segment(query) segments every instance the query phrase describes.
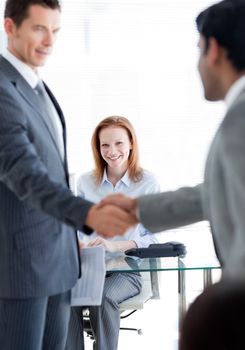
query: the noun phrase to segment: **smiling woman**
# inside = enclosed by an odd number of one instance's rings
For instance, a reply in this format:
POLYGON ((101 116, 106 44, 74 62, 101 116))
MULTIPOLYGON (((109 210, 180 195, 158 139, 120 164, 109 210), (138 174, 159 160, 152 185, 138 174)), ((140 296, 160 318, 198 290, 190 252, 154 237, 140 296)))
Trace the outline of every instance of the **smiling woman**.
MULTIPOLYGON (((159 185, 154 175, 140 167, 139 163, 138 146, 136 135, 134 129, 129 120, 123 117, 114 116, 103 119, 96 127, 92 137, 92 147, 95 163, 95 167, 94 171, 81 175, 78 181, 78 194, 84 198, 97 202, 110 193, 121 192, 133 197, 159 191, 159 185)), ((90 307, 90 320, 95 339, 94 349, 99 350, 105 349, 116 350, 118 345, 118 340, 120 324, 120 317, 119 304, 123 301, 139 293, 141 289, 141 276, 136 273, 113 273, 106 276, 101 307, 90 307)), ((88 246, 94 246, 103 245, 106 251, 112 253, 119 252, 123 253, 125 250, 138 247, 148 247, 149 244, 157 242, 156 236, 153 235, 140 224, 139 224, 132 229, 128 231, 121 237, 114 237, 113 239, 107 240, 97 236, 97 233, 93 233, 89 238, 88 246)), ((67 349, 81 349, 82 341, 79 342, 79 336, 82 325, 81 322, 82 312, 80 307, 72 310, 67 349), (75 327, 75 319, 80 324, 75 327), (77 339, 78 341, 75 346, 74 342, 77 339)), ((87 241, 85 237, 81 235, 82 241, 81 247, 84 247, 84 240, 87 241)))

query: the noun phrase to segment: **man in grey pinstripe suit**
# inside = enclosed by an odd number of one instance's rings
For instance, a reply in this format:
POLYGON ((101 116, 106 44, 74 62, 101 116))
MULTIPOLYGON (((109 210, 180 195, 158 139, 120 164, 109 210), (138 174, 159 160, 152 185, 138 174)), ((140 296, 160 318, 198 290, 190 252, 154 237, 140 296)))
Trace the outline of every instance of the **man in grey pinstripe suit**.
POLYGON ((194 187, 181 188, 175 191, 141 197, 133 201, 120 195, 104 202, 119 204, 127 210, 138 211, 138 218, 149 231, 155 232, 193 223, 203 220, 209 220, 218 256, 223 268, 223 278, 245 279, 245 127, 245 0, 224 0, 201 12, 196 21, 200 36, 198 45, 200 53, 198 66, 206 99, 212 101, 224 100, 227 106, 227 112, 214 137, 207 159, 203 183, 194 187))
POLYGON ((66 132, 64 118, 60 107, 51 91, 38 77, 37 68, 43 65, 51 52, 60 24, 60 5, 58 0, 6 0, 4 25, 8 40, 8 48, 0 58, 0 220, 0 342, 2 350, 61 350, 65 347, 70 310, 70 291, 79 276, 79 255, 75 228, 90 234, 93 229, 105 236, 123 233, 134 221, 131 215, 111 205, 104 208, 72 195, 69 189, 66 147, 66 132), (41 90, 36 90, 36 85, 42 85, 41 90))

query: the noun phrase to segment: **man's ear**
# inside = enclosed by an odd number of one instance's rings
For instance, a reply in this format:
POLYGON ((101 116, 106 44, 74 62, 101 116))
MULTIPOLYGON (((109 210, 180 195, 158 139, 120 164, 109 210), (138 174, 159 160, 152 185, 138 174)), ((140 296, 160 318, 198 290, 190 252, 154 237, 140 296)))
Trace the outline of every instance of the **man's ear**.
POLYGON ((218 63, 221 58, 222 56, 223 58, 223 49, 218 43, 216 39, 212 37, 211 36, 208 40, 208 47, 206 55, 207 60, 208 64, 212 66, 218 63))
POLYGON ((12 19, 7 17, 7 18, 4 19, 4 25, 5 31, 8 37, 10 37, 15 33, 16 27, 16 26, 12 19))

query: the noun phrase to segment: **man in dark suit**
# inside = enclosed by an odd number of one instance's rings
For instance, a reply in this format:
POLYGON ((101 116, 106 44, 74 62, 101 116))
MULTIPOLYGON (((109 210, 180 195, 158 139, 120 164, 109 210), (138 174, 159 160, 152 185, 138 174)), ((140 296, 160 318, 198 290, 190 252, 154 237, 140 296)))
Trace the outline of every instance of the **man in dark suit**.
POLYGON ((200 53, 198 67, 204 89, 206 99, 210 101, 224 100, 227 107, 227 112, 217 131, 210 148, 206 164, 203 184, 193 187, 180 188, 176 191, 168 192, 146 196, 133 200, 119 195, 104 202, 119 204, 128 210, 138 211, 138 218, 152 233, 204 220, 209 220, 218 256, 223 268, 223 277, 245 279, 245 142, 245 7, 245 0, 224 0, 208 8, 199 14, 196 20, 198 30, 200 34, 198 45, 200 53))
POLYGON ((0 243, 0 338, 1 350, 62 350, 65 346, 70 310, 70 291, 79 276, 79 253, 75 228, 89 233, 95 230, 105 236, 110 236, 123 233, 134 221, 130 216, 122 210, 111 205, 103 207, 73 196, 69 189, 66 148, 66 132, 64 119, 60 106, 49 89, 38 77, 37 68, 43 65, 50 54, 60 25, 60 5, 58 0, 6 0, 4 27, 8 38, 8 49, 0 58, 0 243))

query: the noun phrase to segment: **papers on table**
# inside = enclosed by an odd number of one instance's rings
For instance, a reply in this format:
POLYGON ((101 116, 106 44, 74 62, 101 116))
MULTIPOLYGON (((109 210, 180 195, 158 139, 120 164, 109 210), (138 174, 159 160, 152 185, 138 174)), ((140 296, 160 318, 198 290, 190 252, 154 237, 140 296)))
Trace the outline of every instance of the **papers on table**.
POLYGON ((105 252, 104 247, 100 246, 85 248, 80 250, 81 260, 81 271, 82 275, 75 285, 72 289, 71 304, 73 306, 82 306, 97 305, 101 305, 102 296, 104 285, 106 271, 105 264, 105 252))

